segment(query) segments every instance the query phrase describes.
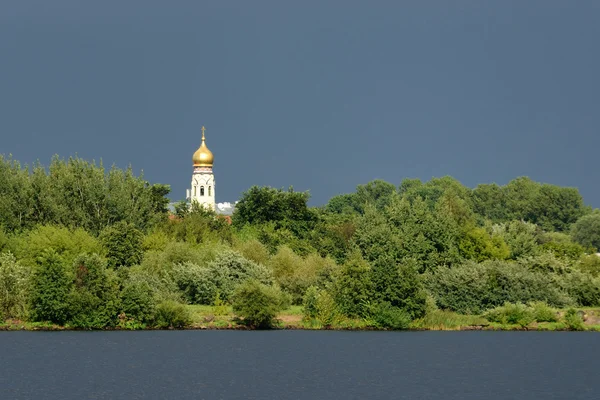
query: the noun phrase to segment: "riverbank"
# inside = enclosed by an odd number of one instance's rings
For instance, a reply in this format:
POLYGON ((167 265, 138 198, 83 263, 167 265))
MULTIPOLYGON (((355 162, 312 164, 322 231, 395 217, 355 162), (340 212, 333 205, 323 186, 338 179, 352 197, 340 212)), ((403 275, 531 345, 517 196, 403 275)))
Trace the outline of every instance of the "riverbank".
MULTIPOLYGON (((463 315, 448 311, 438 310, 431 312, 426 316, 411 323, 408 330, 421 331, 429 330, 436 331, 471 331, 475 330, 502 331, 560 331, 579 330, 600 332, 600 308, 582 308, 577 310, 583 322, 582 326, 578 329, 573 329, 564 319, 566 310, 557 310, 557 322, 532 322, 526 325, 514 324, 506 324, 491 322, 481 316, 471 315, 463 315)), ((340 318, 334 321, 329 325, 324 325, 316 321, 307 321, 303 319, 301 306, 293 306, 278 315, 274 329, 293 330, 379 330, 370 325, 368 321, 358 319, 340 318)), ((219 307, 188 305, 192 323, 184 329, 191 330, 251 330, 233 314, 231 307, 219 307)), ((74 330, 70 327, 50 323, 30 322, 17 320, 8 320, 0 323, 0 331, 53 331, 74 330)), ((105 330, 155 330, 155 328, 139 325, 122 325, 105 330)))

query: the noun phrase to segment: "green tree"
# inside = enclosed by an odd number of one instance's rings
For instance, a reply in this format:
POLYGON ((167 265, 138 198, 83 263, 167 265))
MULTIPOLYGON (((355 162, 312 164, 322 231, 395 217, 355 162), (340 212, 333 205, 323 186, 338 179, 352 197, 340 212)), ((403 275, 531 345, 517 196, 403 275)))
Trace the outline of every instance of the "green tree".
POLYGON ((578 219, 574 225, 573 225, 571 233, 574 241, 585 247, 590 247, 596 250, 600 249, 600 212, 596 211, 596 212, 584 216, 578 219))
POLYGON ((21 318, 25 316, 27 311, 27 298, 29 290, 29 286, 30 268, 22 265, 17 261, 12 253, 0 253, 0 319, 15 318, 21 318))
POLYGON ((105 228, 100 235, 100 240, 105 251, 110 267, 114 268, 123 266, 128 267, 141 263, 143 254, 143 234, 134 225, 124 221, 120 221, 112 226, 105 228))
POLYGON ((253 186, 247 191, 243 193, 237 204, 232 218, 234 226, 241 227, 246 224, 258 224, 272 222, 276 223, 277 228, 282 227, 286 228, 295 233, 299 233, 304 232, 311 228, 314 222, 314 215, 307 206, 307 202, 309 198, 308 192, 296 192, 291 187, 287 190, 264 187, 253 186))
POLYGON ((69 296, 73 283, 71 275, 67 271, 63 259, 54 251, 49 250, 40 256, 32 276, 30 303, 31 316, 34 321, 48 321, 59 324, 63 324, 69 320, 69 296))
POLYGON ((425 314, 426 308, 426 294, 418 273, 414 261, 406 260, 403 264, 399 265, 393 260, 389 258, 381 258, 373 263, 372 268, 371 277, 374 287, 374 295, 377 303, 388 303, 393 307, 399 308, 407 312, 412 319, 420 318, 425 314))
POLYGON ((51 250, 57 253, 63 259, 66 264, 71 264, 80 253, 100 253, 102 249, 101 245, 97 239, 81 228, 71 230, 65 227, 47 225, 49 226, 39 226, 32 230, 16 238, 15 251, 17 258, 21 259, 23 263, 30 265, 34 265, 37 259, 45 250, 51 250))
POLYGON ((371 267, 362 257, 361 252, 354 250, 348 260, 339 272, 332 289, 333 297, 341 312, 345 315, 351 317, 360 317, 364 315, 366 311, 364 308, 373 297, 374 286, 371 277, 371 267))
POLYGON ((96 254, 81 254, 75 261, 73 265, 74 271, 74 277, 73 288, 69 295, 69 321, 72 326, 90 329, 99 329, 109 326, 115 326, 120 307, 119 300, 119 288, 114 271, 107 269, 105 260, 96 254))

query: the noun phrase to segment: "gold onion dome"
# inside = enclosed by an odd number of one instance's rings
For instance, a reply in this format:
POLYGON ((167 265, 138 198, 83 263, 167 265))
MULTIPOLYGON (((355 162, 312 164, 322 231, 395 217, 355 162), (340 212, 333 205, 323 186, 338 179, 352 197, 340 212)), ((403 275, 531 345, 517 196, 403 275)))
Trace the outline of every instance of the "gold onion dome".
POLYGON ((205 129, 206 128, 202 127, 202 141, 201 145, 198 149, 193 155, 193 160, 194 166, 201 167, 212 167, 213 165, 214 157, 211 151, 207 147, 205 143, 205 129))

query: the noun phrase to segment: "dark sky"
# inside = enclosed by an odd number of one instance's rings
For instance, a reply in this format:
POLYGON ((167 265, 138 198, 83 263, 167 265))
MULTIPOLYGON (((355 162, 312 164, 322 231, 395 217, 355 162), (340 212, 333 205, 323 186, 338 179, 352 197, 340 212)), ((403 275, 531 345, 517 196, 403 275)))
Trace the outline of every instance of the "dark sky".
POLYGON ((378 178, 397 184, 407 177, 426 179, 450 174, 468 186, 490 182, 504 183, 523 174, 539 181, 579 188, 588 204, 600 206, 597 157, 600 147, 600 6, 598 0, 406 1, 242 1, 46 1, 2 0, 0 9, 0 151, 28 164, 39 159, 46 165, 53 154, 79 156, 144 172, 148 180, 172 185, 174 201, 183 198, 192 176, 191 156, 200 143, 200 127, 206 125, 207 143, 214 154, 218 201, 233 201, 252 184, 310 190, 313 205, 323 204, 333 195, 354 191, 356 185, 378 178))

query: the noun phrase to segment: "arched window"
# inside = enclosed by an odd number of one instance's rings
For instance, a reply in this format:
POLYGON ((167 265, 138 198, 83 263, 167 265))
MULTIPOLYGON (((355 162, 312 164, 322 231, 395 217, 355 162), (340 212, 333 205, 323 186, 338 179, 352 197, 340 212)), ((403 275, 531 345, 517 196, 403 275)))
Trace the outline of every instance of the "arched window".
POLYGON ((209 186, 208 189, 208 196, 211 196, 211 186, 209 186))
POLYGON ((200 189, 200 196, 204 196, 204 186, 201 186, 200 189))
POLYGON ((194 196, 198 195, 197 194, 197 186, 194 185, 193 190, 194 188, 193 192, 194 190, 194 196))

